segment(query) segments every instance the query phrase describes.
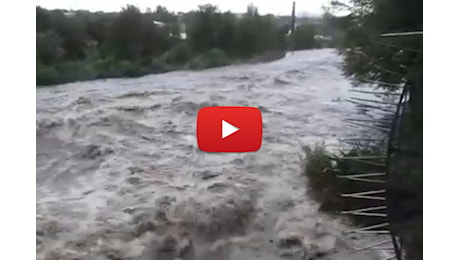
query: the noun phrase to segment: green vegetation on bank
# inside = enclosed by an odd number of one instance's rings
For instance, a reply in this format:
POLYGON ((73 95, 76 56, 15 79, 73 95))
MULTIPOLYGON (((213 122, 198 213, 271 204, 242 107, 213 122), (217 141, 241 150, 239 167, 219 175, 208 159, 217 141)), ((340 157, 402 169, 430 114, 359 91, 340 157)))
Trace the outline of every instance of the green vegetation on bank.
MULTIPOLYGON (((327 151, 323 145, 317 145, 313 147, 306 146, 305 150, 306 158, 304 173, 308 178, 309 193, 320 205, 320 210, 331 213, 338 214, 342 211, 362 208, 382 206, 385 205, 379 200, 367 200, 342 197, 341 194, 348 194, 360 191, 367 191, 384 189, 383 184, 379 183, 352 181, 337 177, 353 174, 357 174, 385 172, 385 167, 378 164, 385 164, 384 160, 378 159, 374 160, 370 163, 357 160, 335 160, 331 159, 332 154, 327 151)), ((384 152, 382 147, 377 146, 371 149, 354 148, 343 152, 335 157, 379 156, 384 152)), ((381 219, 358 216, 352 216, 351 220, 358 225, 366 225, 381 224, 381 219)))
MULTIPOLYGON (((323 146, 306 149, 307 158, 305 172, 312 195, 320 204, 323 211, 335 213, 340 211, 379 206, 379 201, 345 198, 338 195, 342 193, 385 189, 385 204, 391 228, 399 237, 404 248, 405 259, 416 260, 423 259, 423 105, 423 36, 418 34, 395 37, 383 37, 382 34, 400 32, 423 32, 423 2, 416 0, 352 0, 347 2, 332 1, 331 11, 346 10, 350 15, 329 21, 337 31, 339 49, 344 57, 343 72, 358 84, 374 82, 379 91, 401 91, 401 84, 408 87, 409 97, 406 110, 402 114, 395 132, 399 148, 391 151, 392 155, 388 160, 376 163, 387 167, 364 166, 357 160, 332 161, 323 146), (365 173, 371 172, 386 172, 385 188, 378 184, 338 179, 337 175, 365 173)), ((383 143, 374 150, 354 149, 343 153, 342 156, 354 156, 381 155, 388 148, 383 143)), ((361 225, 373 224, 373 218, 351 217, 354 222, 361 225)))
POLYGON ((218 7, 207 4, 187 13, 179 13, 169 12, 166 8, 159 6, 153 11, 142 12, 136 7, 129 5, 117 13, 90 12, 86 11, 48 10, 36 7, 36 77, 37 85, 46 85, 83 80, 113 77, 137 77, 145 74, 163 72, 179 69, 202 69, 226 65, 285 50, 292 39, 294 49, 306 49, 323 46, 314 36, 323 28, 314 24, 303 25, 290 37, 288 36, 289 24, 280 23, 274 15, 260 15, 256 7, 249 5, 245 14, 238 14, 219 11, 218 7))
MULTIPOLYGON (((307 178, 308 194, 319 203, 321 211, 342 216, 340 212, 359 209, 384 206, 388 207, 391 200, 380 200, 360 199, 340 196, 343 194, 349 194, 368 191, 387 190, 391 187, 404 186, 405 194, 392 194, 397 196, 403 210, 398 214, 410 213, 422 206, 422 175, 419 168, 412 169, 415 163, 407 161, 407 157, 394 158, 392 164, 396 171, 389 174, 394 175, 401 175, 395 180, 402 183, 397 184, 393 183, 390 176, 390 183, 376 183, 351 180, 337 177, 355 174, 378 173, 387 172, 385 159, 364 160, 341 160, 332 158, 382 156, 386 147, 383 143, 372 148, 356 147, 333 156, 323 145, 307 146, 304 151, 306 156, 304 174, 307 178)), ((423 255, 423 218, 422 214, 417 214, 401 223, 391 223, 400 231, 404 244, 406 258, 412 260, 421 260, 423 255)), ((383 223, 381 218, 352 215, 348 215, 349 219, 356 225, 364 227, 383 223)), ((389 181, 387 177, 372 177, 373 180, 389 181)), ((377 197, 385 196, 389 193, 370 195, 377 197)), ((375 213, 388 213, 383 210, 375 213)))

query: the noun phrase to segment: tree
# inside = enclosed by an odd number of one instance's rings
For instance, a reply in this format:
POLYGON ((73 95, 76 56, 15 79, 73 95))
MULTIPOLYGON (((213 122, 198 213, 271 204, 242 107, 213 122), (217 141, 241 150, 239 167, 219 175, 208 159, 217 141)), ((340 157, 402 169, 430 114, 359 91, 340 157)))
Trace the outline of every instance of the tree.
POLYGON ((59 62, 65 52, 62 46, 62 38, 53 31, 49 31, 42 33, 37 33, 36 40, 36 44, 37 62, 41 64, 50 65, 59 62))
POLYGON ((158 26, 154 25, 153 21, 142 15, 137 7, 128 5, 127 7, 123 9, 118 18, 114 22, 112 26, 109 41, 110 39, 111 50, 117 59, 137 60, 143 57, 157 56, 170 48, 169 29, 166 27, 158 26))
POLYGON ((252 5, 248 6, 248 13, 241 18, 230 12, 220 12, 216 5, 200 5, 196 11, 177 14, 170 12, 163 6, 157 6, 153 12, 149 10, 142 14, 136 6, 128 5, 119 12, 111 13, 82 11, 48 10, 37 7, 37 70, 40 66, 42 82, 57 82, 74 79, 81 76, 85 79, 94 78, 96 73, 98 77, 117 76, 134 75, 140 75, 134 70, 138 69, 143 73, 147 73, 153 68, 157 71, 171 70, 173 66, 180 67, 190 64, 192 60, 202 68, 229 63, 231 58, 252 57, 250 56, 279 48, 285 43, 283 28, 278 28, 275 17, 269 15, 263 16, 259 15, 256 7, 252 5), (187 39, 181 39, 182 28, 187 30, 187 39), (65 77, 52 78, 63 71, 67 73, 65 77), (72 73, 78 74, 75 78, 72 73))
POLYGON ((199 53, 214 48, 215 46, 216 35, 218 34, 218 20, 220 15, 217 7, 209 4, 199 6, 198 11, 193 12, 194 18, 188 29, 188 32, 187 32, 191 47, 195 52, 199 53))
POLYGON ((159 5, 156 8, 155 12, 153 14, 155 19, 159 21, 167 23, 176 22, 177 19, 174 14, 169 12, 166 7, 159 5))
POLYGON ((252 5, 249 5, 246 12, 238 22, 238 27, 236 41, 236 47, 240 56, 245 57, 264 52, 277 49, 279 48, 279 33, 275 18, 271 15, 262 16, 258 14, 257 8, 252 5))
POLYGON ((293 35, 292 34, 293 46, 295 50, 307 49, 310 49, 316 47, 315 43, 315 39, 316 29, 313 25, 308 24, 304 24, 297 27, 293 35))
POLYGON ((110 40, 113 52, 116 58, 121 59, 134 59, 139 57, 142 49, 140 42, 142 35, 143 23, 141 14, 138 8, 131 5, 127 5, 122 11, 117 19, 112 26, 110 36, 110 40))
POLYGON ((403 113, 400 125, 396 130, 400 149, 391 152, 398 156, 391 156, 391 163, 387 170, 387 185, 386 190, 388 197, 386 198, 390 221, 390 226, 400 237, 408 258, 414 260, 423 259, 423 234, 422 230, 423 216, 423 168, 422 164, 423 136, 423 69, 422 36, 414 35, 394 37, 382 37, 383 33, 423 31, 423 3, 419 0, 351 0, 351 5, 334 2, 335 6, 347 9, 351 14, 343 20, 345 29, 342 47, 342 53, 345 57, 344 72, 357 82, 378 82, 378 86, 388 91, 400 89, 399 85, 405 85, 409 90, 410 98, 407 110, 403 113))
POLYGON ((251 17, 254 16, 258 15, 258 8, 251 3, 247 7, 246 15, 251 17))
POLYGON ((36 31, 39 32, 44 32, 50 29, 50 16, 49 11, 38 6, 36 8, 36 31))
POLYGON ((423 29, 422 7, 422 3, 417 0, 397 1, 399 0, 351 0, 352 6, 342 4, 339 6, 347 8, 351 13, 348 18, 342 49, 346 59, 345 66, 345 72, 350 75, 354 75, 355 79, 360 80, 364 79, 368 80, 399 84, 408 80, 407 75, 409 67, 420 66, 420 62, 422 43, 419 37, 391 38, 384 38, 379 35, 388 32, 416 31, 423 29), (400 46, 401 48, 393 48, 388 46, 400 46), (417 50, 419 51, 410 51, 407 49, 417 50))

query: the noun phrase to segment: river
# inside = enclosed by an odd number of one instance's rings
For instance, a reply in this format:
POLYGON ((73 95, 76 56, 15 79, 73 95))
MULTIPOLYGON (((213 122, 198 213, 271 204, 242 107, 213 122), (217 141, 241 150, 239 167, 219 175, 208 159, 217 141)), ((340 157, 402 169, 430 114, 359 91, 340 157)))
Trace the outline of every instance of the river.
POLYGON ((352 242, 342 234, 349 228, 342 219, 318 213, 318 205, 306 195, 305 179, 302 175, 302 146, 322 142, 332 150, 338 146, 338 138, 355 134, 356 128, 347 125, 341 120, 354 111, 354 106, 344 101, 350 94, 351 83, 340 73, 341 59, 332 49, 295 52, 276 62, 230 66, 200 71, 179 71, 130 79, 112 79, 73 83, 47 88, 37 89, 36 132, 37 259, 121 259, 166 260, 171 259, 218 260, 345 259, 370 260, 379 259, 379 252, 363 252, 351 255, 347 254, 352 246, 364 245, 380 238, 377 237, 356 237, 352 242), (263 141, 261 149, 256 153, 224 154, 203 153, 197 149, 195 137, 196 114, 201 107, 214 105, 227 106, 258 106, 263 114, 263 141))

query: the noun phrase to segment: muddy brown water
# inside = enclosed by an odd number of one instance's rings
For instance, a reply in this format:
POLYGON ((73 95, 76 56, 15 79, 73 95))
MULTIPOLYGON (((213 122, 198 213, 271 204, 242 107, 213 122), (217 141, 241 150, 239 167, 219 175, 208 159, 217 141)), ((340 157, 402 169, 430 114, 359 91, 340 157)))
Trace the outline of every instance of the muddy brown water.
POLYGON ((349 96, 350 82, 342 76, 340 69, 341 58, 331 49, 296 52, 280 60, 264 64, 231 66, 196 72, 180 71, 131 79, 112 79, 68 84, 37 90, 36 130, 37 146, 37 172, 36 176, 37 198, 37 259, 132 259, 153 260, 182 259, 194 260, 369 259, 380 259, 382 252, 375 251, 349 255, 351 247, 363 245, 382 239, 378 237, 345 237, 344 232, 349 228, 342 219, 330 217, 318 212, 318 205, 306 196, 305 180, 302 174, 302 146, 322 142, 332 149, 337 146, 339 137, 354 135, 357 129, 349 127, 341 120, 356 108, 344 100, 349 96), (263 114, 264 133, 262 148, 256 153, 225 154, 203 153, 197 149, 195 134, 196 115, 201 106, 258 106, 263 114))

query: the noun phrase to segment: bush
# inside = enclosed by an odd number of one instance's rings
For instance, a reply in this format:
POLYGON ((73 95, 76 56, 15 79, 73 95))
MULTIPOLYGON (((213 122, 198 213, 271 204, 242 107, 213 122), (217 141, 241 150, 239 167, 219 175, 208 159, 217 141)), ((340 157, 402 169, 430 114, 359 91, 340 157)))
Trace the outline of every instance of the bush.
POLYGON ((99 78, 122 77, 123 75, 122 71, 120 71, 118 64, 119 62, 114 59, 116 58, 112 57, 107 57, 109 58, 98 59, 93 65, 93 66, 97 72, 99 78))
POLYGON ((168 72, 173 70, 176 69, 175 67, 168 64, 163 59, 159 58, 161 59, 154 59, 150 65, 150 69, 151 73, 159 73, 168 72))
POLYGON ((128 60, 124 60, 117 64, 118 66, 118 68, 121 74, 126 77, 138 77, 144 75, 148 73, 148 69, 147 68, 143 68, 140 64, 134 62, 126 61, 128 60))
POLYGON ((194 58, 189 64, 189 68, 197 70, 211 68, 211 67, 215 67, 224 66, 230 64, 230 60, 226 53, 224 51, 217 49, 212 49, 204 54, 194 58))
POLYGON ((99 78, 122 77, 138 77, 147 74, 151 72, 150 66, 149 64, 144 66, 143 67, 142 62, 132 62, 125 60, 120 61, 116 60, 112 57, 108 58, 102 59, 97 60, 93 65, 96 71, 99 78))
MULTIPOLYGON (((305 174, 308 178, 309 194, 320 203, 320 210, 331 213, 338 213, 345 210, 350 210, 370 207, 381 206, 383 202, 376 200, 372 200, 348 198, 344 198, 340 194, 352 193, 362 191, 366 191, 379 189, 383 189, 383 184, 377 183, 370 183, 345 179, 336 177, 339 175, 346 175, 362 173, 376 173, 385 171, 384 166, 369 164, 359 160, 332 160, 325 150, 324 146, 320 145, 313 148, 307 147, 305 149, 306 157, 305 174)), ((354 149, 341 153, 341 157, 371 156, 376 155, 382 154, 378 149, 374 150, 354 149)), ((376 224, 381 220, 373 218, 358 216, 352 216, 351 220, 360 225, 362 224, 367 225, 376 224)), ((375 163, 381 163, 378 161, 372 161, 375 163)))
POLYGON ((317 47, 317 45, 316 41, 314 37, 316 33, 316 29, 314 25, 305 24, 297 27, 295 31, 291 36, 291 40, 294 48, 296 50, 309 49, 317 47))
MULTIPOLYGON (((304 148, 307 160, 306 161, 305 169, 304 173, 308 178, 309 191, 313 191, 310 193, 317 199, 324 198, 329 193, 331 188, 335 188, 331 184, 335 184, 335 175, 331 172, 332 166, 332 162, 326 152, 323 145, 317 145, 313 148, 308 146, 304 148)), ((325 201, 319 201, 322 203, 325 201)))
POLYGON ((190 60, 191 56, 191 52, 189 48, 185 42, 182 43, 174 47, 168 52, 166 53, 165 58, 164 57, 166 63, 172 65, 181 65, 186 63, 190 60))
MULTIPOLYGON (((320 210, 331 213, 337 213, 343 210, 349 210, 379 206, 393 207, 397 205, 398 214, 402 214, 401 219, 391 222, 393 227, 397 230, 405 247, 407 259, 423 259, 423 217, 416 207, 422 207, 422 181, 421 169, 418 169, 414 166, 415 162, 401 156, 391 164, 401 172, 391 172, 393 181, 385 184, 347 180, 338 178, 337 175, 344 175, 376 172, 386 172, 385 166, 376 164, 384 164, 384 160, 378 159, 373 159, 373 164, 365 163, 356 157, 369 156, 380 156, 386 147, 382 144, 373 149, 365 149, 358 147, 342 153, 339 157, 355 157, 354 159, 331 160, 323 146, 318 146, 313 149, 308 146, 305 150, 306 155, 305 174, 308 179, 309 194, 320 203, 320 210), (386 189, 386 201, 346 198, 340 196, 339 194, 373 190, 386 189), (391 196, 395 198, 390 199, 388 191, 397 192, 391 196), (416 173, 411 172, 415 168, 416 173)), ((382 223, 382 219, 371 217, 353 216, 349 217, 356 225, 370 225, 382 223)))
POLYGON ((103 71, 108 71, 112 68, 116 61, 115 61, 114 57, 109 57, 105 58, 102 58, 98 59, 94 62, 93 66, 98 72, 103 71))
POLYGON ((37 86, 42 86, 51 85, 59 83, 58 78, 58 73, 55 67, 54 66, 50 66, 40 65, 42 66, 37 65, 36 72, 36 82, 37 86))
POLYGON ((57 64, 53 66, 48 66, 40 64, 37 64, 36 84, 39 86, 43 86, 75 81, 84 80, 89 80, 97 78, 98 74, 91 65, 82 61, 76 61, 74 62, 68 61, 57 64))
MULTIPOLYGON (((36 83, 38 86, 42 86, 76 81, 89 80, 100 78, 136 77, 138 77, 155 71, 155 67, 152 63, 144 65, 140 62, 120 61, 115 60, 113 57, 108 57, 91 62, 87 60, 81 61, 68 61, 62 62, 54 66, 47 66, 37 62, 37 68, 36 83)), ((164 72, 166 66, 161 67, 164 72)))
POLYGON ((92 66, 84 61, 65 61, 67 62, 62 62, 57 65, 58 77, 59 83, 69 82, 83 80, 89 80, 97 78, 97 73, 92 66))

